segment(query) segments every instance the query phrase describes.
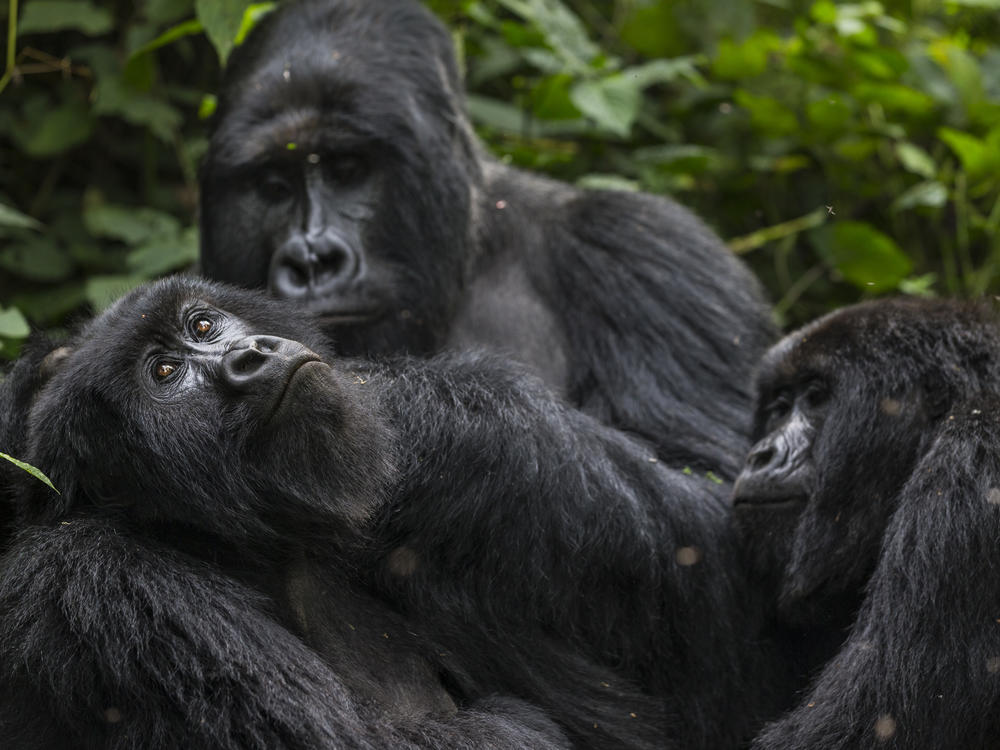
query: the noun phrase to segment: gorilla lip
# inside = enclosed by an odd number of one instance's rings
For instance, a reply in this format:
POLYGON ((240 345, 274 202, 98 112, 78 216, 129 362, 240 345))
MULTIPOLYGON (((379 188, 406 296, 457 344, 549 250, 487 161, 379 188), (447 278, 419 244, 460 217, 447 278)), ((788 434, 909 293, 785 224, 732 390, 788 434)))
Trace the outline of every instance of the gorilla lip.
POLYGON ((300 371, 304 369, 307 365, 316 364, 327 366, 321 359, 314 355, 303 358, 291 367, 282 389, 270 414, 266 419, 269 421, 282 411, 286 400, 289 393, 292 389, 292 385, 300 371))
POLYGON ((806 496, 800 495, 784 497, 765 497, 745 496, 735 495, 733 499, 733 509, 740 509, 765 510, 772 510, 791 509, 803 506, 807 500, 806 496))

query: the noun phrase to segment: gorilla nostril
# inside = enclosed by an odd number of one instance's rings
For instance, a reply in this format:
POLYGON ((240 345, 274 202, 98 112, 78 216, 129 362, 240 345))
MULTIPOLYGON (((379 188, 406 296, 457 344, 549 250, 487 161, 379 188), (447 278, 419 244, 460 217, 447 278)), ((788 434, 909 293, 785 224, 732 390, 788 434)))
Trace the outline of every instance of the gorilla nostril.
POLYGON ((756 470, 764 469, 774 458, 775 452, 773 448, 769 447, 753 452, 748 458, 747 463, 751 469, 756 470))

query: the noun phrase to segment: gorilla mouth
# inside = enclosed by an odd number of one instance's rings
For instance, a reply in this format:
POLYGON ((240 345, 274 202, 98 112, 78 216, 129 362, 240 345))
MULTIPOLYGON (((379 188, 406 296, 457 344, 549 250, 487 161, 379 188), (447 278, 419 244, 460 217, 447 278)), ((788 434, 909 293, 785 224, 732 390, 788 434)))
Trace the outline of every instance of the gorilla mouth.
POLYGON ((800 508, 805 505, 808 499, 807 495, 800 495, 781 497, 753 496, 735 495, 733 499, 733 510, 770 511, 791 510, 800 508))
POLYGON ((315 368, 309 365, 317 365, 328 368, 327 364, 314 355, 305 357, 301 361, 294 363, 289 369, 285 382, 277 396, 274 407, 268 416, 266 421, 270 422, 285 409, 289 394, 296 390, 295 384, 297 380, 301 380, 300 373, 307 373, 315 368))
POLYGON ((321 313, 318 315, 321 326, 344 326, 361 325, 373 322, 382 317, 383 313, 379 310, 373 310, 369 311, 352 311, 321 313))

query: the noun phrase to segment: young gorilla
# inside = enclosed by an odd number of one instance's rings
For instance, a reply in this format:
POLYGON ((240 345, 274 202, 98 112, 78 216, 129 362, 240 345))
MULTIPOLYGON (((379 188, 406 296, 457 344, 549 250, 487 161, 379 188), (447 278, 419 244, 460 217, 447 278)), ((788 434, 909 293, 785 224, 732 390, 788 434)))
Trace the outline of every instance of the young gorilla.
MULTIPOLYGON (((559 735, 537 712, 497 693, 529 699, 559 723, 579 747, 723 747, 744 736, 771 698, 753 682, 767 674, 766 649, 747 645, 752 619, 726 538, 726 507, 706 480, 666 470, 640 446, 554 399, 541 383, 470 355, 382 365, 336 362, 319 334, 281 302, 201 281, 172 278, 131 293, 49 357, 32 403, 13 377, 27 436, 18 454, 50 475, 61 496, 24 474, 18 505, 23 528, 4 560, 0 583, 0 740, 13 747, 108 746, 337 747, 356 746, 506 747, 559 745, 559 735)), ((38 377, 22 362, 21 378, 38 377)))
POLYGON ((416 0, 307 0, 289 3, 265 19, 230 57, 201 177, 202 269, 206 275, 297 300, 321 318, 345 354, 432 353, 447 347, 501 351, 524 363, 586 413, 648 440, 673 464, 733 477, 748 445, 750 372, 774 335, 767 306, 751 274, 694 215, 669 200, 638 193, 581 190, 502 165, 485 154, 469 121, 450 35, 434 16, 416 0))
POLYGON ((753 744, 758 750, 890 748, 995 748, 1000 728, 1000 428, 997 391, 1000 370, 998 317, 987 306, 911 299, 864 304, 836 312, 783 339, 765 358, 759 377, 755 445, 735 486, 735 513, 750 548, 755 567, 774 586, 779 624, 804 631, 804 639, 833 628, 851 626, 848 639, 822 670, 799 707, 766 729, 753 744))

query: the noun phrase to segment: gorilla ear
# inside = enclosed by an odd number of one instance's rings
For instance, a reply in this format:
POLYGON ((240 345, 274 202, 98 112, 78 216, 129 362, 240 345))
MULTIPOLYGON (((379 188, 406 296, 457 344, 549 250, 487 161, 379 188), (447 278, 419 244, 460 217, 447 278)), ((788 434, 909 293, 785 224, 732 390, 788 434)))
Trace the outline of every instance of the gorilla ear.
POLYGON ((41 361, 38 368, 38 374, 43 382, 47 381, 59 371, 72 352, 72 348, 65 346, 61 346, 48 353, 41 361))

